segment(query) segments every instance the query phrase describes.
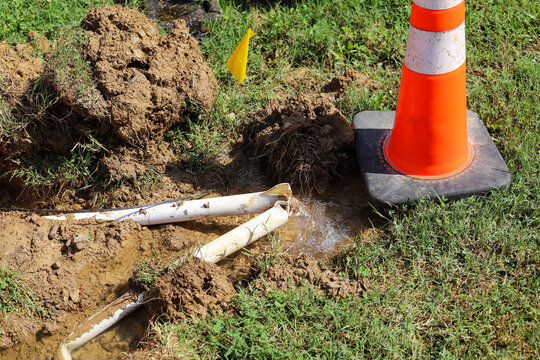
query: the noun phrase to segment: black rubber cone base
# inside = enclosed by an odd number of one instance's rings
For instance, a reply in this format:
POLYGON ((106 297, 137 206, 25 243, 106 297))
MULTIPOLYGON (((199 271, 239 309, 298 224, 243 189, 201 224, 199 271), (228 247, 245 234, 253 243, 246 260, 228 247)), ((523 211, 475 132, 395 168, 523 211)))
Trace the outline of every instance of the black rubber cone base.
POLYGON ((492 140, 484 125, 475 112, 467 111, 468 135, 474 150, 473 158, 469 166, 453 176, 437 179, 422 179, 404 175, 392 168, 384 158, 382 147, 385 139, 391 131, 393 127, 395 112, 387 111, 366 111, 355 114, 354 125, 357 156, 368 195, 373 204, 378 207, 416 202, 419 198, 433 198, 444 197, 448 199, 457 199, 476 194, 484 194, 492 190, 506 188, 511 182, 511 175, 503 159, 492 140))

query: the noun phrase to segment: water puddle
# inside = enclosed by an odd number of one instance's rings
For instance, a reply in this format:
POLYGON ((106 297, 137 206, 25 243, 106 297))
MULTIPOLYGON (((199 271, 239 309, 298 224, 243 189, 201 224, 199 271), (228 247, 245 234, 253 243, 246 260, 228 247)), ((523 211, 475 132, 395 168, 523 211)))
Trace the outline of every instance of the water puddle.
POLYGON ((127 354, 135 351, 139 343, 142 339, 148 325, 148 315, 142 307, 116 324, 103 334, 90 341, 82 347, 75 350, 72 354, 73 360, 82 360, 125 359, 127 354))

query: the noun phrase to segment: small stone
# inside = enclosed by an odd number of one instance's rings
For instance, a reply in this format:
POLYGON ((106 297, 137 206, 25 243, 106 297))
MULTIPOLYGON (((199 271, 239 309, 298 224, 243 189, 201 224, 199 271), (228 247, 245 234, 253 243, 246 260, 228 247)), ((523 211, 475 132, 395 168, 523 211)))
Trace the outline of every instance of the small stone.
POLYGON ((235 113, 229 113, 227 116, 228 119, 232 121, 233 121, 237 118, 236 117, 235 113))
POLYGON ((60 268, 60 267, 58 263, 59 262, 56 262, 52 264, 51 267, 52 270, 56 270, 60 268))
POLYGON ((80 299, 80 290, 77 288, 75 288, 69 291, 69 297, 74 303, 78 303, 80 299))
POLYGON ((59 226, 60 225, 56 224, 52 226, 48 234, 48 238, 49 240, 53 240, 56 236, 57 231, 58 233, 59 226))
POLYGON ((91 237, 90 234, 85 235, 81 234, 77 234, 70 242, 69 247, 71 247, 74 252, 83 250, 85 248, 89 245, 91 241, 91 237))
POLYGON ((61 291, 61 295, 63 302, 68 302, 69 298, 69 291, 66 289, 62 289, 61 291))

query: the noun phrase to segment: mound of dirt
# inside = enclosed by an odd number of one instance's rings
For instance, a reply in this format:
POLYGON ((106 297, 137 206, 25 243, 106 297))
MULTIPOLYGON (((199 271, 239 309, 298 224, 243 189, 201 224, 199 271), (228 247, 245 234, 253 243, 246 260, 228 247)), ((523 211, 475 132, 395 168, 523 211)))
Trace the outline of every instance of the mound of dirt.
POLYGON ((284 290, 298 288, 307 281, 317 287, 327 296, 340 299, 352 295, 360 293, 364 290, 361 283, 356 280, 341 279, 334 273, 327 269, 318 261, 306 255, 301 255, 297 257, 284 256, 283 261, 272 266, 262 275, 262 280, 257 280, 255 284, 256 288, 263 291, 270 291, 274 289, 284 290))
POLYGON ((113 135, 126 144, 143 144, 150 139, 159 139, 168 128, 182 121, 182 113, 196 107, 206 110, 211 108, 217 93, 217 84, 212 71, 204 61, 197 42, 189 33, 184 21, 180 20, 175 22, 169 34, 160 35, 156 24, 138 11, 117 6, 104 6, 91 11, 83 21, 82 26, 86 28, 89 39, 80 50, 84 58, 90 62, 100 95, 92 97, 92 101, 81 101, 78 84, 57 82, 58 76, 51 76, 54 87, 65 95, 63 100, 78 113, 84 116, 98 118, 108 126, 113 135))
POLYGON ((35 32, 28 36, 34 48, 48 53, 46 65, 29 53, 33 49, 28 45, 9 46, 0 42, 0 115, 10 118, 0 129, 0 181, 29 199, 46 196, 62 197, 69 187, 89 189, 76 194, 93 200, 96 191, 103 192, 100 183, 89 184, 79 175, 70 177, 50 176, 46 172, 66 163, 65 156, 71 154, 76 164, 74 168, 78 172, 78 163, 84 163, 85 171, 103 179, 105 185, 110 180, 117 182, 140 183, 176 164, 177 157, 158 143, 172 126, 182 122, 190 113, 209 110, 216 98, 217 84, 212 71, 205 62, 197 43, 182 20, 175 21, 169 34, 160 34, 155 23, 138 11, 117 6, 104 6, 91 11, 81 24, 86 30, 86 36, 70 31, 49 47, 47 40, 35 32), (30 181, 33 174, 27 169, 35 169, 36 175, 51 179, 47 186, 39 185, 46 180, 30 181))
POLYGON ((248 131, 250 139, 257 155, 265 160, 268 174, 278 182, 290 182, 293 187, 303 192, 323 192, 328 186, 330 181, 341 172, 350 167, 350 163, 354 161, 349 155, 354 143, 354 135, 352 127, 341 113, 329 100, 322 98, 311 99, 303 96, 295 98, 290 97, 279 102, 271 104, 248 131))
POLYGON ((205 262, 197 258, 189 258, 180 264, 171 274, 167 274, 157 279, 156 284, 152 294, 156 299, 156 315, 159 314, 165 319, 174 320, 187 315, 198 316, 203 316, 210 312, 220 312, 229 308, 229 304, 236 292, 232 283, 229 279, 224 271, 214 264, 205 262))
POLYGON ((20 44, 12 47, 0 40, 0 98, 10 105, 15 105, 21 97, 30 89, 31 85, 44 71, 44 66, 41 60, 31 55, 32 48, 30 45, 20 44))

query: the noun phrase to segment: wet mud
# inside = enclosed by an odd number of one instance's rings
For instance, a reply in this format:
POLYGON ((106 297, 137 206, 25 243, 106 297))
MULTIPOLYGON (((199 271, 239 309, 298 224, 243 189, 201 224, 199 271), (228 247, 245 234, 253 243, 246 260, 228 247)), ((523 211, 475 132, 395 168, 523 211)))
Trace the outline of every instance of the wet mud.
POLYGON ((218 0, 206 0, 202 1, 192 0, 146 0, 146 13, 150 18, 155 20, 165 29, 170 29, 176 19, 180 19, 184 20, 196 38, 202 36, 206 33, 205 22, 218 19, 223 14, 218 0))

